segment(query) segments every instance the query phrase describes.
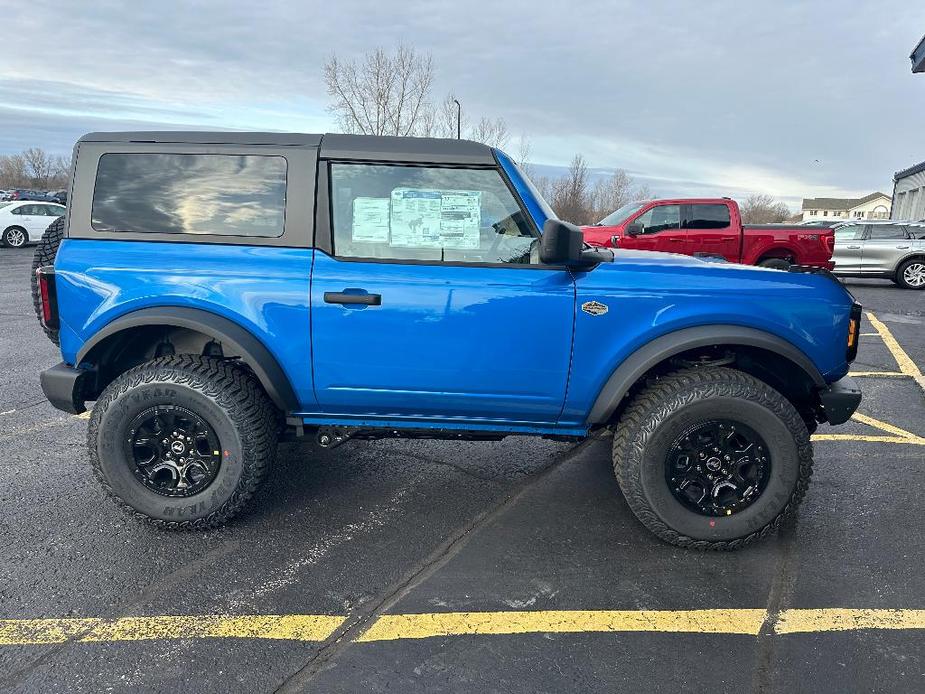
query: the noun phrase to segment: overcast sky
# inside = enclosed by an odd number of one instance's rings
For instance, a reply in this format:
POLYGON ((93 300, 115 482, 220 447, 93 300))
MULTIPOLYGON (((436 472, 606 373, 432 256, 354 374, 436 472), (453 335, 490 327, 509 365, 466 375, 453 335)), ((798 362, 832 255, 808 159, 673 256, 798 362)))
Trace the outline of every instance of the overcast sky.
POLYGON ((334 130, 320 68, 332 51, 347 59, 379 45, 390 49, 402 42, 433 55, 437 71, 436 96, 455 91, 471 118, 503 116, 512 132, 528 135, 536 164, 564 165, 579 151, 595 169, 623 168, 661 196, 774 194, 796 208, 802 196, 849 196, 891 190, 893 172, 925 159, 925 75, 912 75, 908 55, 925 31, 925 3, 908 0, 784 0, 589 2, 403 0, 399 2, 312 1, 206 2, 10 2, 2 10, 3 58, 0 62, 0 154, 35 145, 56 153, 67 153, 84 131, 192 127, 320 132, 334 130))

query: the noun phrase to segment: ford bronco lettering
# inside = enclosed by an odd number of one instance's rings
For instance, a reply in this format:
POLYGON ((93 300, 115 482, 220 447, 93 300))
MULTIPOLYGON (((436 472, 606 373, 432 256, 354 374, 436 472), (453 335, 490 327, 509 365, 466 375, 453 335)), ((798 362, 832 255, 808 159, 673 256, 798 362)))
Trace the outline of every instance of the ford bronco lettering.
POLYGON ((312 434, 321 446, 393 436, 486 440, 521 434, 575 440, 612 430, 614 471, 627 501, 641 522, 668 543, 699 548, 735 549, 769 533, 799 504, 808 486, 812 464, 811 434, 819 423, 843 424, 858 406, 860 393, 846 374, 857 349, 861 306, 824 270, 794 266, 790 272, 707 262, 675 254, 584 246, 580 229, 559 221, 520 168, 499 150, 468 141, 360 136, 252 133, 91 133, 77 142, 67 216, 51 225, 36 254, 35 306, 48 336, 59 342, 63 361, 40 375, 45 394, 58 409, 77 414, 94 400, 88 435, 89 461, 105 490, 124 508, 164 528, 206 528, 224 523, 244 508, 272 466, 279 436, 312 434))

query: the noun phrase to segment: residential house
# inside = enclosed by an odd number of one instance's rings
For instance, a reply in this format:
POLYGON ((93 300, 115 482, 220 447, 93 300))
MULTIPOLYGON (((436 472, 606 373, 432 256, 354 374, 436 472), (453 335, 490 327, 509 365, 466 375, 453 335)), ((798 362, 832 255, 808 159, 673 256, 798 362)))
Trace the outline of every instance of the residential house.
POLYGON ((892 199, 884 193, 876 192, 860 198, 811 198, 803 199, 802 208, 802 221, 834 219, 889 219, 892 199))

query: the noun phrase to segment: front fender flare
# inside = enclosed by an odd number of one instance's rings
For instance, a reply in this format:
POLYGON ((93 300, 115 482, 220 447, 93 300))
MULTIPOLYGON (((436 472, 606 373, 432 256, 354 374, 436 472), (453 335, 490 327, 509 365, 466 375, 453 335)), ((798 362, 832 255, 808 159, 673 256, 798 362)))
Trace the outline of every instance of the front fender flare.
POLYGON ((666 334, 642 346, 621 362, 611 375, 598 395, 586 422, 590 425, 606 423, 629 390, 646 372, 664 360, 688 350, 715 345, 736 345, 760 348, 777 354, 793 362, 809 376, 817 387, 826 387, 826 382, 816 366, 803 352, 791 343, 779 337, 753 328, 731 325, 689 327, 666 334))
POLYGON ((86 341, 76 355, 75 365, 79 365, 95 347, 111 336, 130 328, 152 326, 168 326, 185 328, 209 335, 232 349, 234 354, 240 355, 255 374, 274 404, 285 412, 298 411, 299 404, 289 379, 277 360, 263 343, 249 331, 231 320, 201 309, 168 306, 141 309, 127 313, 113 320, 86 341))

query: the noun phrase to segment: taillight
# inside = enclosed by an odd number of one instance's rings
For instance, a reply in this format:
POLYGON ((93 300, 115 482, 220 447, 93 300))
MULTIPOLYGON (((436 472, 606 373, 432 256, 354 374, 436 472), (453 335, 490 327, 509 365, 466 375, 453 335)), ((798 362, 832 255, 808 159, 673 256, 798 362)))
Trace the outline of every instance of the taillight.
POLYGON ((852 306, 849 322, 847 340, 847 349, 846 358, 849 363, 854 361, 857 355, 859 343, 860 328, 861 324, 862 306, 855 302, 852 306))
POLYGON ((833 232, 828 234, 824 235, 824 240, 826 248, 830 255, 834 252, 835 242, 835 237, 833 232))
POLYGON ((41 310, 42 322, 45 327, 50 330, 57 330, 59 326, 59 321, 57 301, 55 286, 55 274, 53 266, 44 266, 36 270, 37 281, 39 290, 39 295, 41 303, 41 310))

